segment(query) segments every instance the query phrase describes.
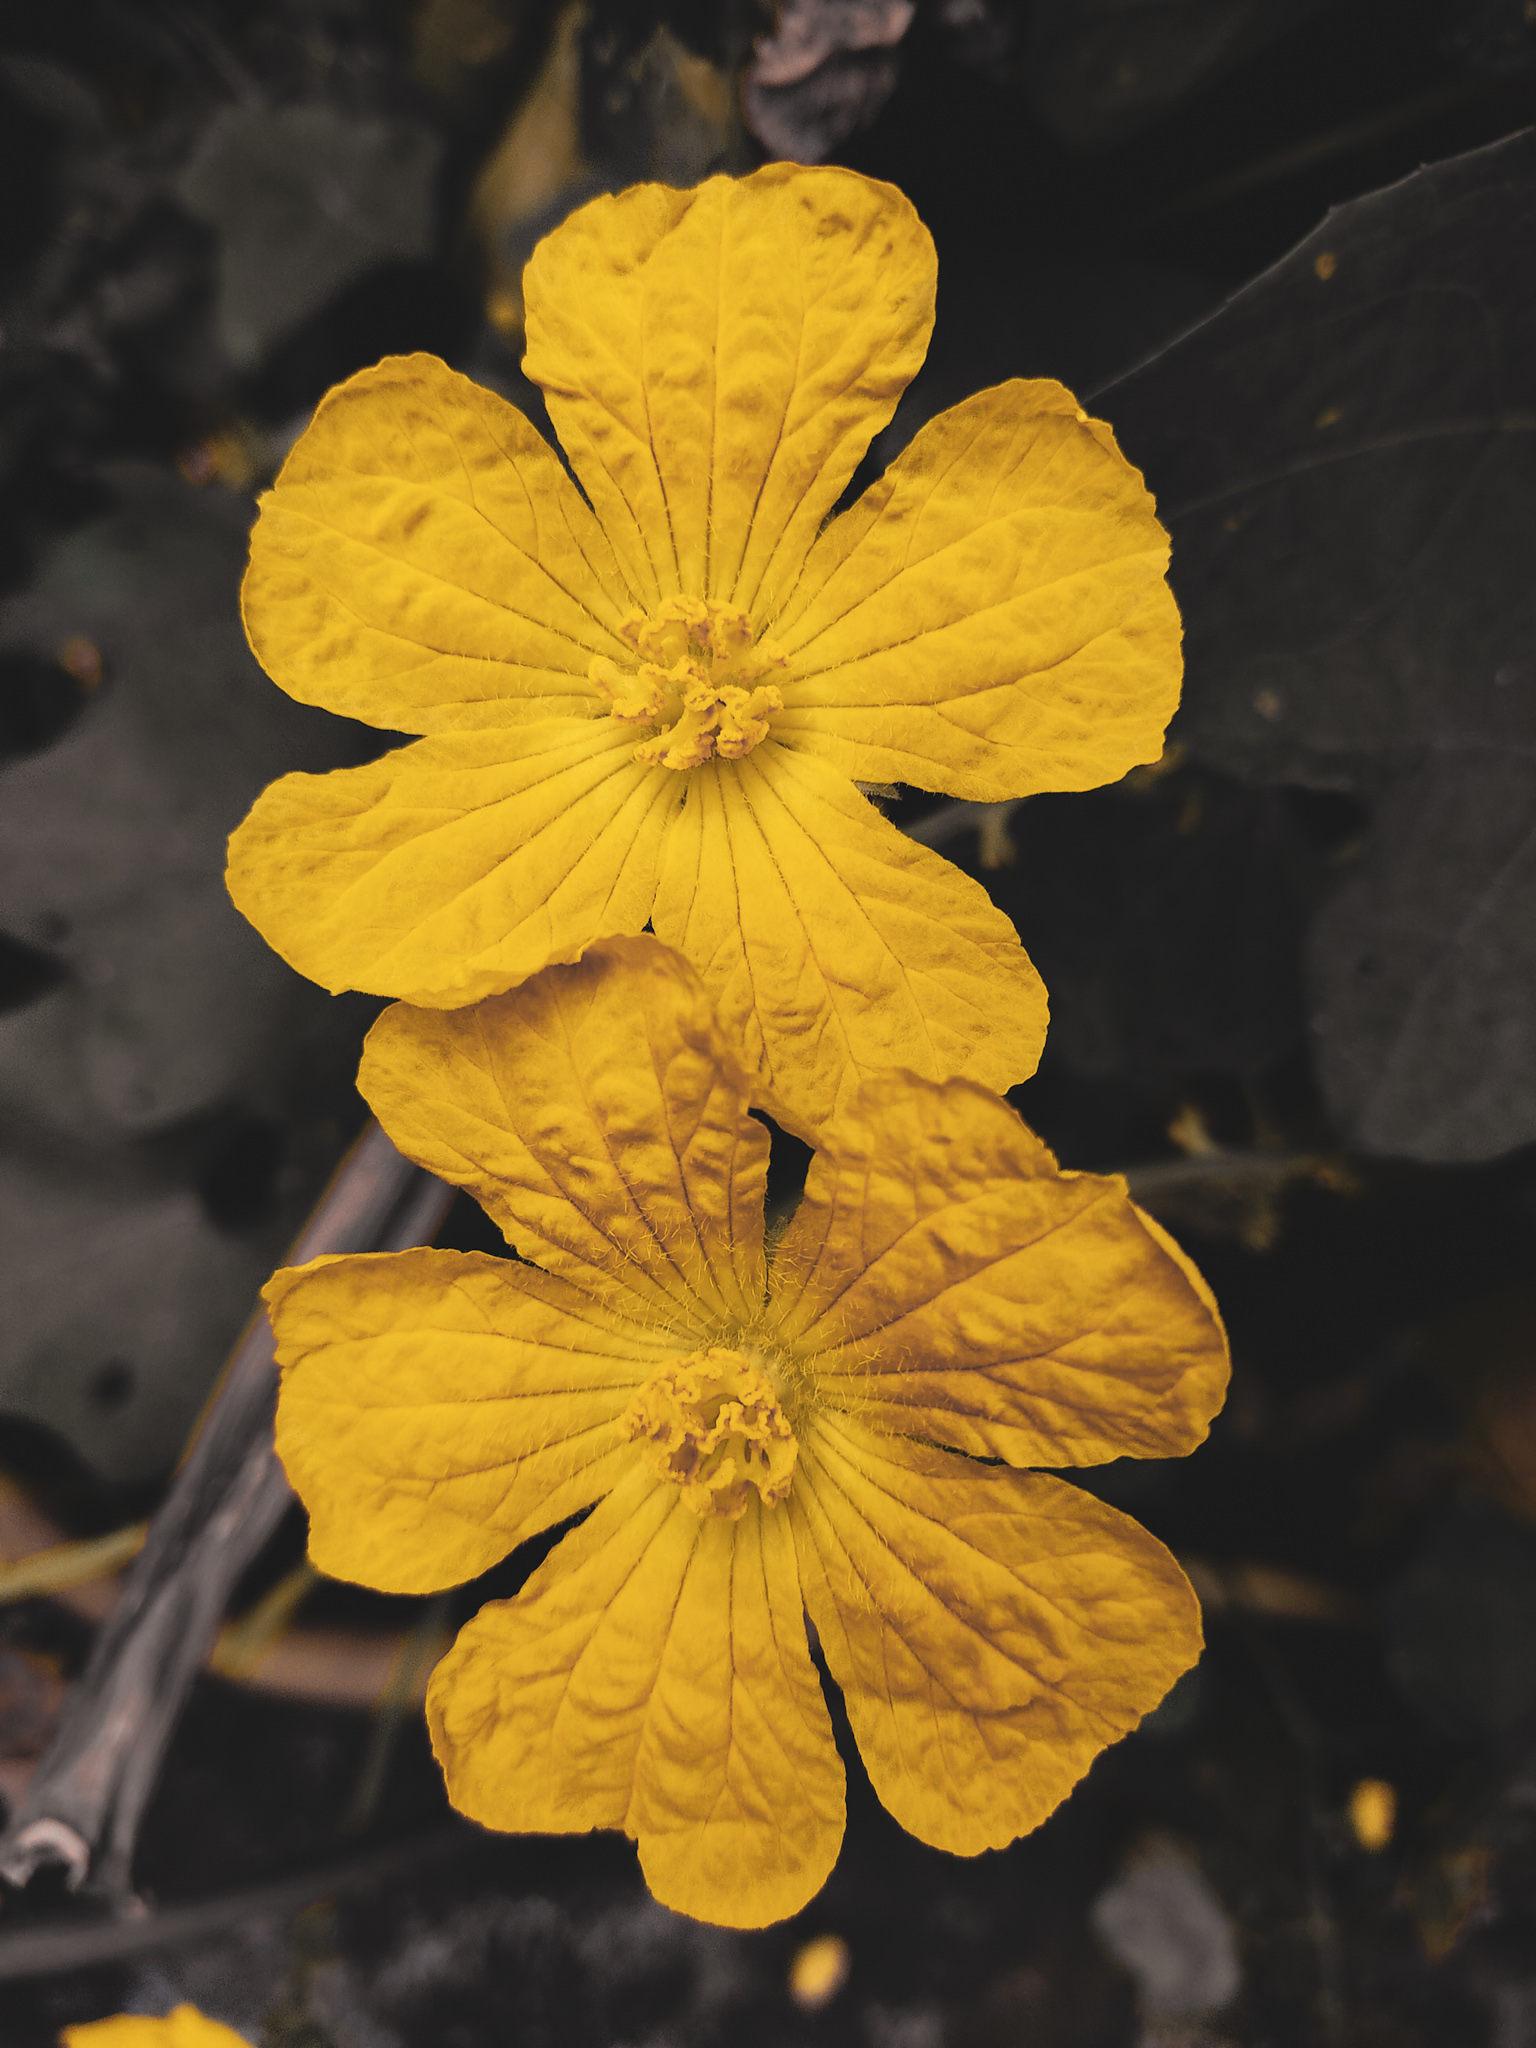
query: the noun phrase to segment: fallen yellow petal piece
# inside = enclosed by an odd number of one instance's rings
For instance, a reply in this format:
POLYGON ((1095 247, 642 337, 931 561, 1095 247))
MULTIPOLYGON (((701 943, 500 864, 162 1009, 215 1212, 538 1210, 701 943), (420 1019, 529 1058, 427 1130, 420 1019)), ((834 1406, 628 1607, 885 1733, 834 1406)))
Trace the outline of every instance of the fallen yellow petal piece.
POLYGON ((1201 1441, 1227 1385, 1226 1341, 1210 1293, 1186 1257, 1112 1179, 1064 1172, 1004 1101, 973 1083, 891 1071, 866 1082, 824 1136, 788 1227, 765 1227, 768 1131, 751 1112, 757 1093, 693 966, 653 938, 614 938, 466 1012, 391 1008, 369 1034, 359 1085, 404 1153, 481 1200, 519 1259, 431 1250, 332 1258, 277 1273, 267 1290, 282 1371, 277 1447, 311 1518, 311 1556, 325 1573, 398 1593, 439 1590, 488 1568, 524 1539, 590 1508, 512 1599, 484 1606, 437 1668, 429 1693, 430 1730, 455 1806, 491 1828, 540 1831, 627 1830, 655 1895, 673 1909, 732 1926, 759 1926, 797 1911, 831 1872, 844 1829, 843 1776, 803 1617, 808 1610, 879 1797, 924 1842, 969 1855, 1037 1826, 1108 1745, 1156 1705, 1202 1647, 1197 1601, 1175 1559, 1137 1523, 1056 1477, 1012 1468, 1186 1453, 1201 1441))
POLYGON ((62 2028, 59 2038, 63 2048, 247 2048, 245 2038, 230 2028, 203 2015, 192 2005, 183 2003, 161 2018, 125 2014, 62 2028))
POLYGON ((526 271, 528 375, 540 385, 577 481, 519 410, 426 355, 387 359, 329 393, 261 505, 242 602, 251 646, 292 696, 418 739, 364 767, 275 783, 232 839, 228 883, 238 905, 291 965, 333 991, 351 987, 450 1010, 502 992, 603 937, 653 930, 694 962, 779 1122, 812 1138, 881 1067, 1005 1088, 1033 1072, 1046 1031, 1046 996, 1012 926, 973 880, 897 831, 856 786, 897 781, 985 802, 1100 785, 1157 756, 1180 689, 1180 621, 1165 579, 1168 544, 1138 472, 1058 383, 1013 380, 941 414, 840 517, 832 510, 925 355, 932 324, 937 263, 928 233, 900 192, 851 171, 780 164, 685 191, 643 185, 583 207, 541 243, 526 271))

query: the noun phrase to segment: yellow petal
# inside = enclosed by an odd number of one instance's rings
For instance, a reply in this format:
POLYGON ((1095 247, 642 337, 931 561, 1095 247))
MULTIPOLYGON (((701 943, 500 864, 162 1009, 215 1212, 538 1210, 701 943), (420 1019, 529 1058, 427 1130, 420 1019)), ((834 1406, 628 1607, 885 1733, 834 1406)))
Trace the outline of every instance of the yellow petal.
POLYGON ((551 721, 502 733, 446 734, 420 741, 362 767, 320 775, 291 774, 267 788, 231 839, 226 883, 237 906, 291 966, 333 992, 351 988, 434 1006, 456 1007, 508 988, 553 961, 572 960, 597 936, 641 929, 650 913, 659 841, 679 799, 682 778, 635 763, 633 732, 604 719, 551 721))
POLYGON ((228 2027, 207 2017, 189 2004, 182 2003, 162 2018, 123 2014, 106 2019, 63 2027, 58 2037, 63 2048, 247 2048, 246 2038, 228 2027))
POLYGON ((804 1197, 779 1246, 774 1265, 774 1310, 785 1340, 810 1359, 822 1398, 855 1413, 871 1427, 928 1439, 1025 1467, 1093 1464, 1122 1455, 1164 1457, 1186 1453, 1202 1441, 1225 1396, 1229 1368, 1225 1334, 1209 1290, 1183 1252, 1130 1202, 1122 1178, 1060 1172, 1053 1157, 1003 1100, 962 1080, 936 1087, 903 1075, 872 1079, 826 1134, 810 1168, 804 1197))
POLYGON ((421 1248, 403 1253, 332 1258, 277 1273, 266 1289, 283 1374, 276 1429, 278 1453, 311 1518, 310 1557, 326 1575, 401 1594, 433 1591, 476 1577, 527 1538, 588 1506, 633 1466, 637 1455, 617 1425, 637 1387, 675 1350, 652 1335, 617 1321, 575 1288, 532 1267, 478 1255, 421 1248))
POLYGON ((764 1297, 763 1204, 769 1142, 765 1129, 748 1115, 748 1083, 718 1028, 705 990, 687 962, 651 938, 602 941, 575 966, 553 969, 505 997, 453 1014, 396 1006, 377 1021, 366 1043, 358 1084, 397 1145, 421 1165, 475 1195, 521 1254, 599 1294, 620 1290, 632 1313, 681 1333, 672 1353, 690 1351, 724 1320, 751 1321, 764 1297))
POLYGON ((552 421, 631 582, 647 604, 668 595, 712 596, 765 614, 791 585, 820 526, 925 355, 932 323, 936 265, 931 238, 899 191, 846 170, 773 163, 741 180, 716 178, 689 192, 649 184, 591 202, 541 242, 524 272, 528 341, 524 369, 546 392, 552 421))
POLYGON ((868 1071, 898 1065, 935 1078, 962 1072, 1001 1090, 1030 1075, 1037 1063, 1046 1028, 1046 995, 1009 922, 974 881, 894 828, 835 769, 769 741, 739 763, 716 762, 690 776, 689 800, 664 842, 653 915, 655 932, 693 959, 711 992, 722 1023, 760 1072, 764 1103, 784 1125, 815 1140, 868 1071))
POLYGON ((654 1895, 673 1909, 722 1924, 755 1927, 789 1916, 814 1896, 833 1869, 844 1829, 844 1777, 821 1688, 809 1655, 793 1536, 786 1512, 752 1501, 740 1521, 705 1521, 692 1567, 676 1601, 636 1762, 635 1790, 625 1826, 638 1838, 642 1869, 654 1895))
POLYGON ((1094 787, 1157 757, 1180 691, 1179 614, 1164 579, 1169 545, 1144 485, 1101 423, 1088 420, 1060 384, 1016 380, 969 398, 926 426, 880 480, 822 534, 783 613, 767 627, 790 661, 774 735, 820 752, 856 780, 903 781, 981 801, 1094 787))
POLYGON ((389 358, 329 392, 262 503, 243 591, 243 612, 251 646, 270 675, 295 698, 387 728, 423 733, 493 726, 602 708, 587 676, 592 656, 626 654, 617 625, 632 602, 602 531, 550 448, 517 408, 425 355, 389 358))
POLYGON ((896 1820, 926 1843, 962 1855, 1000 1846, 1038 1825, 1064 1798, 1103 1748, 1136 1725, 1201 1653, 1198 1603, 1175 1559, 1137 1523, 1064 1482, 1040 1475, 1005 1472, 825 1415, 803 1436, 791 1511, 806 1603, 874 1787, 896 1820))
POLYGON ((758 1927, 797 1911, 821 1886, 834 1863, 843 1830, 843 1774, 806 1640, 793 1542, 783 1510, 751 1506, 739 1521, 696 1518, 673 1487, 636 1473, 561 1543, 513 1602, 489 1605, 468 1625, 434 1674, 428 1698, 428 1721, 454 1806, 489 1828, 554 1832, 621 1827, 638 1839, 642 1866, 656 1898, 676 1910, 725 1925, 758 1927))

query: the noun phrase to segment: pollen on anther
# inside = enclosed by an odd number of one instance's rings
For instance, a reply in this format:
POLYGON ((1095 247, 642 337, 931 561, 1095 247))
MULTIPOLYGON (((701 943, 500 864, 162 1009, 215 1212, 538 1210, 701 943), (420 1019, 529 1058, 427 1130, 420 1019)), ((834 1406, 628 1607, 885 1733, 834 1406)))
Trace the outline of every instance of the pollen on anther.
POLYGON ((765 1373, 750 1358, 716 1346, 673 1361, 651 1376, 633 1399, 621 1425, 658 1478, 678 1484, 687 1507, 702 1517, 740 1518, 756 1490, 765 1506, 775 1506, 789 1495, 798 1454, 794 1436, 765 1373))
POLYGON ((632 671, 605 655, 592 658, 588 676, 618 722, 653 728, 634 748, 637 762, 678 771, 702 765, 713 758, 741 760, 767 737, 770 717, 784 707, 782 691, 769 677, 788 668, 787 657, 770 641, 757 641, 750 613, 719 601, 679 597, 666 599, 651 613, 630 612, 620 624, 620 635, 633 649, 639 665, 632 671))

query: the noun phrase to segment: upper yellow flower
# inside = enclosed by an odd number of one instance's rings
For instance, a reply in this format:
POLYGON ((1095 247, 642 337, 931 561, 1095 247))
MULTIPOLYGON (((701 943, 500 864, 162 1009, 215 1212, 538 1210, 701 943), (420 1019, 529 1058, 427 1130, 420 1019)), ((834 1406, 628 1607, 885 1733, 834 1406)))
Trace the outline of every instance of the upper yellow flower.
POLYGON ((230 2028, 205 2016, 192 2005, 183 2003, 161 2018, 124 2014, 99 2021, 66 2026, 58 2036, 63 2048, 247 2048, 245 2038, 230 2028))
POLYGON ((890 826, 854 784, 896 781, 984 800, 1096 786, 1157 755, 1179 690, 1179 623, 1164 577, 1168 545, 1139 476, 1059 384, 1014 380, 936 418, 849 511, 823 524, 927 350, 937 267, 930 237, 902 194, 848 171, 779 165, 684 192, 650 185, 593 201, 542 242, 527 269, 528 374, 541 385, 579 486, 520 411, 426 356, 390 359, 329 394, 261 507, 243 601, 250 643, 273 678, 297 698, 423 739, 368 766, 323 777, 291 775, 266 792, 232 842, 229 881, 235 901, 288 961, 315 980, 450 1009, 506 989, 604 935, 653 929, 691 958, 782 1120, 809 1133, 874 1069, 894 1065, 1006 1087, 1033 1071, 1045 1030, 1045 996, 1012 927, 976 884, 890 826))
POLYGON ((428 1719, 454 1804, 498 1829, 629 1831, 654 1894, 673 1908, 730 1925, 759 1925, 797 1910, 832 1869, 843 1830, 843 1776, 801 1616, 807 1607, 879 1797, 923 1841, 966 1855, 1004 1844, 1048 1815, 1099 1752, 1153 1707, 1201 1647, 1196 1598, 1169 1552, 1129 1518, 1054 1477, 1002 1468, 1185 1453, 1201 1440, 1226 1386, 1226 1345, 1210 1294, 1187 1259, 1114 1180, 1063 1172, 1005 1102, 974 1084, 892 1072, 867 1081, 825 1135, 797 1212, 774 1244, 764 1230, 768 1133, 747 1111, 752 1091, 687 961, 650 939, 616 939, 468 1012, 391 1008, 369 1035, 360 1086, 406 1154, 476 1196, 527 1263, 435 1250, 342 1257, 279 1273, 267 1289, 283 1372, 277 1447, 311 1517, 311 1554, 322 1571, 392 1591, 426 1593, 478 1575, 526 1538, 598 1502, 512 1600, 483 1607, 433 1674, 428 1719))

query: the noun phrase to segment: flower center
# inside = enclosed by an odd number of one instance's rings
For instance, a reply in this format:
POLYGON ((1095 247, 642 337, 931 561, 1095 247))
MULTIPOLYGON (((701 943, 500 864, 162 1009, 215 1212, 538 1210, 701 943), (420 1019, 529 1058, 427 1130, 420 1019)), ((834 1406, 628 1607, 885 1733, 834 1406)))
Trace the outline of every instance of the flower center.
POLYGON ((733 760, 743 758, 767 735, 769 715, 784 708, 780 689, 761 678, 788 667, 788 660, 771 641, 754 642, 754 627, 748 612, 717 600, 665 598, 653 613, 632 612, 621 624, 620 632, 635 650, 637 666, 631 670, 602 655, 592 659, 588 674, 618 722, 654 728, 653 735, 635 746, 636 761, 677 770, 699 766, 716 755, 733 760))
POLYGON ((676 1360, 659 1369, 639 1390, 624 1417, 623 1427, 658 1477, 677 1483, 687 1506, 698 1516, 737 1519, 745 1512, 754 1486, 768 1507, 788 1497, 797 1458, 796 1441, 764 1371, 750 1359, 727 1349, 712 1348, 676 1360))

